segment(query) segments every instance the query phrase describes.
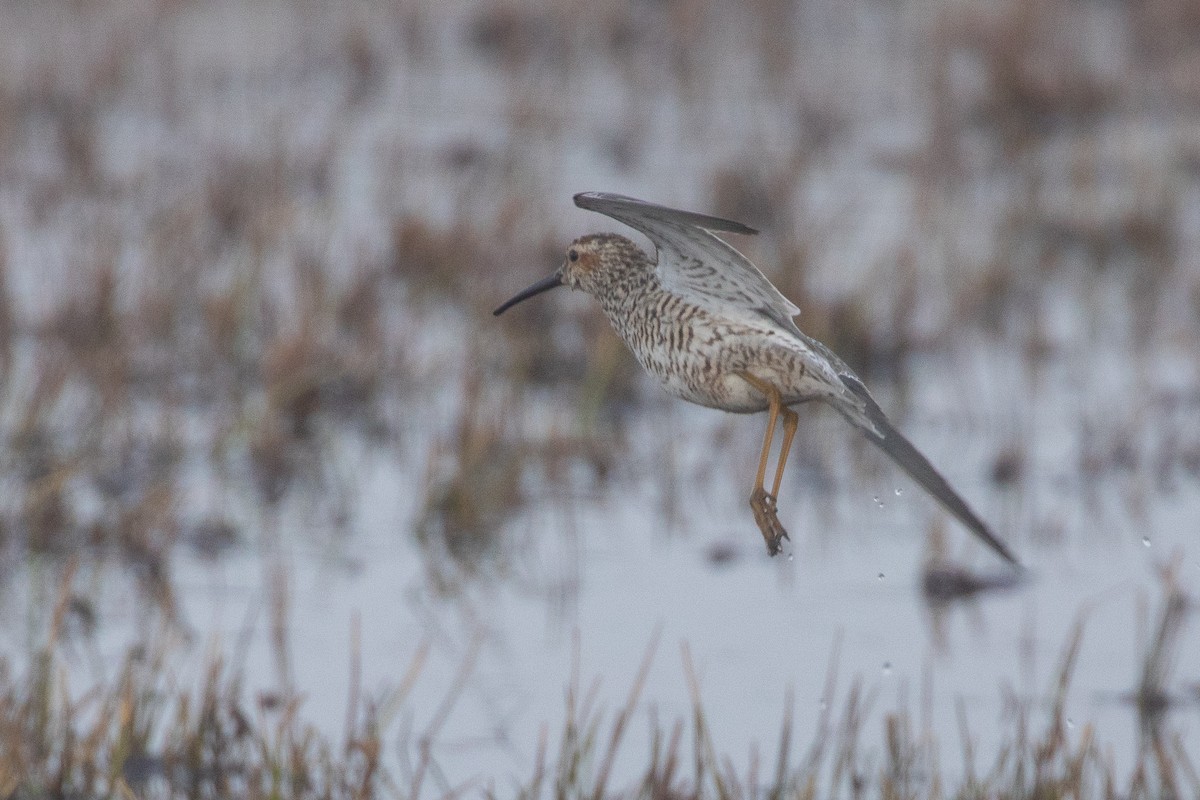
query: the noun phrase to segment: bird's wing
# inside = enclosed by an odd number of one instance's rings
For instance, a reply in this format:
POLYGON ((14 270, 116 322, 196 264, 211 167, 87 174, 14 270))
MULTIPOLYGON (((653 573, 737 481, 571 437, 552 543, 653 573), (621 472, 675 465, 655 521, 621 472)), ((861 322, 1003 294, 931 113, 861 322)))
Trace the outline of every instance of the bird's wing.
POLYGON ((980 518, 911 442, 895 429, 860 380, 846 369, 839 377, 852 394, 860 401, 856 409, 835 402, 835 408, 879 447, 916 482, 983 542, 1009 563, 1019 567, 1017 558, 980 518))
POLYGON ((717 231, 752 235, 758 232, 740 223, 716 217, 674 209, 616 194, 597 192, 575 194, 574 201, 578 207, 602 213, 643 233, 652 241, 657 251, 657 272, 664 287, 714 311, 730 316, 741 314, 764 316, 790 332, 800 335, 792 318, 799 314, 799 309, 779 292, 762 273, 741 253, 711 233, 717 231))

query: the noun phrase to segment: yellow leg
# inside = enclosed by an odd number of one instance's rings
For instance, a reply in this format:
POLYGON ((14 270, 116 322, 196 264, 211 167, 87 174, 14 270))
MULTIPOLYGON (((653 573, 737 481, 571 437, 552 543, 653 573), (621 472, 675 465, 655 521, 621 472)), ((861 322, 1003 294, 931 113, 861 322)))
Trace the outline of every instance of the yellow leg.
MULTIPOLYGON (((742 377, 768 399, 769 418, 754 489, 750 499, 750 505, 767 546, 768 554, 773 556, 780 552, 782 539, 788 538, 788 534, 779 521, 777 516, 775 495, 766 493, 764 488, 767 464, 776 425, 780 414, 784 414, 785 445, 790 446, 791 438, 794 434, 797 415, 789 409, 783 407, 781 395, 775 387, 751 375, 743 373, 742 377)), ((775 486, 777 492, 781 476, 782 466, 777 469, 775 486)))
POLYGON ((789 456, 790 450, 798 425, 799 414, 789 408, 782 408, 781 412, 783 416, 783 438, 771 494, 777 499, 779 494, 783 474, 789 456))
MULTIPOLYGON (((760 462, 755 485, 756 490, 763 489, 765 484, 766 471, 769 458, 771 444, 774 436, 774 432, 782 406, 782 399, 778 391, 771 385, 747 373, 742 373, 741 377, 768 399, 769 405, 768 409, 769 417, 760 458, 760 462)), ((792 413, 789 408, 785 413, 792 413)))
POLYGON ((781 407, 778 392, 768 385, 751 381, 754 385, 766 394, 769 400, 768 421, 760 458, 760 462, 756 476, 755 489, 760 490, 764 488, 765 481, 771 446, 774 437, 774 433, 781 407))

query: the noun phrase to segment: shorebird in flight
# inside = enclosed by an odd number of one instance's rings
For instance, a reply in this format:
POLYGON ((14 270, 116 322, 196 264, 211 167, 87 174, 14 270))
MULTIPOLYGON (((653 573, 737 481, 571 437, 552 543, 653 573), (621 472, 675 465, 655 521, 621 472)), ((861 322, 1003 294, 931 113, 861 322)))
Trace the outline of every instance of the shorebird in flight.
POLYGON ((574 195, 575 205, 611 217, 645 234, 658 251, 653 260, 628 238, 613 234, 591 234, 573 241, 559 270, 516 295, 494 311, 497 316, 519 302, 561 285, 582 290, 598 300, 609 321, 645 370, 658 379, 670 394, 701 405, 737 413, 768 412, 768 421, 750 504, 770 556, 778 553, 788 533, 778 519, 777 499, 798 419, 794 406, 817 399, 830 405, 883 451, 960 522, 1006 561, 1017 565, 1016 558, 917 449, 895 429, 855 373, 826 346, 803 333, 792 319, 800 312, 746 257, 712 233, 756 234, 756 230, 731 220, 669 208, 617 194, 591 192, 574 195), (782 444, 770 492, 764 488, 771 446, 779 420, 782 424, 782 444))

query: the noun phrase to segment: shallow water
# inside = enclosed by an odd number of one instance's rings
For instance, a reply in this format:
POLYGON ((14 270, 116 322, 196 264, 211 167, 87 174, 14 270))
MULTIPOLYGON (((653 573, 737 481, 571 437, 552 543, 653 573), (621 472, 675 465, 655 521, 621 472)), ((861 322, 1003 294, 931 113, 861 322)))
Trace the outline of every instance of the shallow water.
MULTIPOLYGON (((1083 623, 1082 646, 1066 699, 1066 717, 1078 736, 1087 725, 1126 769, 1138 747, 1138 715, 1114 696, 1134 690, 1162 597, 1158 570, 1175 563, 1180 587, 1196 586, 1200 573, 1191 522, 1200 510, 1193 477, 1173 468, 1179 491, 1146 489, 1142 472, 1105 471, 1084 481, 1062 465, 1081 457, 1075 397, 1085 397, 1053 366, 1024 404, 1032 421, 1021 424, 1030 453, 1021 491, 1000 490, 978 477, 1013 431, 998 422, 1008 398, 983 392, 969 410, 915 393, 906 429, 1010 540, 1030 570, 1025 583, 939 608, 922 597, 920 576, 927 530, 938 526, 948 548, 986 574, 1004 569, 915 488, 860 444, 835 414, 806 411, 801 442, 823 440, 835 475, 813 478, 823 467, 801 468, 782 492, 781 516, 793 533, 785 555, 768 559, 743 501, 764 421, 656 401, 621 423, 622 465, 605 488, 570 488, 537 496, 507 523, 509 553, 479 552, 480 575, 473 578, 418 547, 408 532, 419 523, 419 465, 346 433, 339 447, 339 468, 355 486, 353 520, 340 535, 310 518, 311 500, 296 496, 263 518, 261 538, 214 560, 184 550, 173 562, 177 634, 192 637, 175 652, 178 685, 187 686, 214 651, 243 664, 248 690, 299 692, 303 713, 334 739, 343 734, 357 655, 362 696, 384 703, 423 650, 414 688, 390 721, 397 763, 416 760, 418 741, 466 674, 432 751, 446 785, 528 779, 541 736, 557 742, 572 680, 609 716, 622 706, 649 647, 658 647, 615 778, 632 780, 644 769, 651 716, 665 725, 692 713, 683 650, 694 668, 715 743, 743 773, 752 755, 772 759, 788 697, 793 698, 797 745, 807 748, 827 702, 838 721, 852 683, 860 680, 869 702, 863 742, 878 745, 883 714, 905 710, 941 747, 944 777, 961 776, 962 722, 974 741, 978 769, 985 770, 1014 731, 1014 699, 1033 708, 1033 726, 1043 725, 1074 624, 1083 623), (449 594, 434 591, 429 568, 460 575, 449 594), (867 463, 867 480, 844 480, 842 459, 867 463)), ((123 580, 121 568, 98 566, 100 630, 69 661, 82 675, 104 675, 151 627, 165 624, 123 580)), ((979 347, 979 379, 986 383, 1004 357, 979 342, 964 342, 950 358, 922 358, 917 386, 947 388, 972 381, 949 365, 979 347)), ((45 582, 45 570, 24 565, 8 585, 6 630, 13 634, 37 611, 17 600, 29 581, 45 582)), ((1200 638, 1189 624, 1175 654, 1180 670, 1169 689, 1187 695, 1200 655, 1200 638)), ((1195 736, 1196 713, 1185 708, 1169 718, 1184 737, 1195 736)), ((1146 397, 1108 393, 1111 413, 1123 414, 1146 397)), ((6 636, 10 658, 24 653, 21 637, 6 636)), ((1171 414, 1160 413, 1151 427, 1166 427, 1171 414)))
MULTIPOLYGON (((473 776, 527 775, 542 726, 555 738, 574 669, 585 687, 599 680, 599 706, 614 712, 623 702, 648 647, 659 646, 641 701, 665 721, 688 717, 691 705, 679 648, 686 646, 699 677, 704 705, 716 743, 744 767, 752 744, 768 757, 773 751, 789 690, 794 693, 796 727, 802 747, 817 721, 830 669, 837 674, 836 710, 853 680, 861 678, 876 715, 907 707, 941 744, 946 775, 959 775, 960 701, 983 769, 1013 730, 1009 694, 1046 713, 1074 625, 1083 621, 1082 648, 1067 697, 1066 716, 1078 729, 1090 725, 1127 769, 1139 738, 1136 712, 1112 696, 1134 690, 1161 598, 1159 569, 1178 560, 1180 586, 1196 586, 1200 573, 1191 521, 1200 509, 1194 488, 1139 504, 1127 475, 1102 476, 1082 486, 1054 472, 1074 443, 1053 441, 1073 423, 1049 380, 1029 403, 1038 421, 1028 483, 1044 487, 1014 502, 965 477, 985 471, 970 455, 992 451, 985 412, 963 421, 931 404, 924 424, 907 426, 937 462, 1001 525, 1031 571, 1026 584, 937 609, 921 598, 922 533, 932 524, 943 524, 948 547, 984 571, 1004 571, 960 529, 944 520, 921 493, 885 466, 866 484, 792 485, 783 493, 783 515, 794 536, 786 556, 767 558, 742 499, 763 422, 677 406, 656 407, 630 422, 631 466, 602 496, 540 499, 508 524, 530 542, 512 571, 520 577, 469 585, 453 600, 430 597, 417 554, 405 541, 355 538, 352 574, 300 555, 294 556, 292 654, 299 687, 338 687, 331 693, 312 691, 310 712, 339 721, 347 678, 345 657, 312 659, 302 654, 345 652, 350 620, 361 614, 365 687, 386 684, 426 635, 433 641, 432 654, 413 695, 412 724, 418 732, 447 691, 459 662, 477 647, 466 690, 439 737, 437 757, 452 786, 473 776), (711 426, 729 425, 734 465, 693 481, 713 460, 711 426), (675 475, 662 477, 655 452, 662 438, 684 441, 672 459, 675 475), (734 558, 716 566, 708 556, 713 542, 728 547, 734 558)), ((1189 625, 1177 651, 1179 690, 1184 693, 1200 656, 1200 639, 1189 625)), ((625 754, 629 778, 641 767, 647 745, 636 724, 625 754)), ((851 439, 853 432, 834 419, 818 426, 822 436, 851 439)), ((1186 737, 1197 721, 1191 710, 1173 716, 1186 737)), ((930 369, 929 385, 953 381, 930 369)), ((245 612, 234 607, 225 619, 238 622, 245 612)), ((876 727, 866 725, 866 741, 874 744, 876 727)))
MULTIPOLYGON (((1020 703, 1047 717, 1061 660, 1080 619, 1083 641, 1066 700, 1073 737, 1088 728, 1127 770, 1138 747, 1138 716, 1114 696, 1134 690, 1159 611, 1164 567, 1189 594, 1200 584, 1200 379, 1195 302, 1200 229, 1199 110, 1170 67, 1173 49, 1138 71, 1135 27, 1110 8, 1054 6, 1029 21, 1020 2, 997 12, 917 3, 808 3, 789 13, 638 7, 458 4, 402 7, 182 4, 150 13, 134 1, 52 15, 33 5, 0 10, 0 108, 20 111, 0 120, 0 229, 12 332, 4 325, 4 526, 0 653, 17 670, 42 641, 65 564, 75 558, 78 609, 62 651, 73 689, 111 683, 128 648, 168 639, 167 681, 187 690, 215 652, 243 670, 248 692, 299 692, 302 714, 337 739, 355 690, 381 704, 393 768, 402 774, 431 726, 442 788, 528 781, 541 738, 558 741, 573 681, 610 720, 625 700, 648 648, 657 647, 615 782, 644 770, 651 715, 664 727, 693 713, 687 663, 694 666, 715 744, 743 774, 756 753, 768 763, 791 695, 798 748, 807 748, 826 707, 837 725, 856 679, 871 699, 862 741, 881 746, 883 716, 903 710, 939 744, 944 774, 961 776, 964 719, 982 771, 1011 739, 1020 703), (574 191, 607 189, 745 219, 765 232, 741 243, 806 310, 800 326, 832 337, 899 425, 1014 548, 1030 570, 1022 584, 937 608, 922 596, 922 566, 934 551, 987 574, 1003 568, 829 410, 805 408, 779 509, 793 537, 784 557, 768 559, 746 503, 765 420, 686 406, 638 378, 585 299, 559 291, 493 320, 486 310, 553 267, 571 236, 619 226, 569 206, 574 191), (255 460, 265 433, 301 426, 286 379, 320 357, 351 376, 375 376, 360 403, 332 400, 273 451, 290 477, 277 497, 262 487, 278 476, 255 460), (49 485, 22 443, 33 417, 59 461, 67 543, 38 550, 24 539, 26 491, 49 485), (122 516, 156 467, 154 445, 176 446, 166 522, 122 516), (91 529, 150 531, 161 563, 90 546, 91 529), (60 332, 59 309, 95 300, 94 274, 116 276, 115 302, 60 332), (439 499, 456 490, 485 500, 465 526, 439 499), (370 316, 339 306, 353 280, 366 275, 370 316), (1065 36, 1044 47, 1012 33, 1026 23, 1065 36), (120 403, 105 396, 106 376, 127 370, 120 403), (233 541, 196 542, 196 532, 214 521, 233 541), (36 392, 59 367, 68 375, 62 394, 36 392), (99 334, 108 313, 120 323, 116 343, 99 334), (410 221, 421 259, 396 231, 410 221)), ((1200 634, 1186 621, 1167 688, 1188 700, 1167 722, 1194 739, 1200 634)))

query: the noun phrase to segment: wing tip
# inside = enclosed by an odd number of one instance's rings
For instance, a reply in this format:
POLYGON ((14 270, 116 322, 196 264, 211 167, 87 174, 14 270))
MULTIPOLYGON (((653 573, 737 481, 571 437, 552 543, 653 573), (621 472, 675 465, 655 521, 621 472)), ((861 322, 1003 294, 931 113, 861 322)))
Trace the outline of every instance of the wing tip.
POLYGON ((757 235, 761 232, 757 229, 736 221, 728 220, 724 220, 729 227, 719 228, 724 232, 729 232, 744 235, 757 235))
POLYGON ((745 235, 758 235, 759 230, 739 222, 694 212, 681 211, 617 193, 590 191, 573 194, 573 202, 578 208, 606 213, 599 205, 607 201, 613 201, 667 210, 689 215, 697 220, 697 225, 706 229, 745 235), (711 227, 704 224, 705 222, 712 223, 711 227))
POLYGON ((1013 568, 1024 572, 1026 568, 1006 543, 982 520, 906 437, 892 425, 860 379, 852 374, 840 373, 839 378, 865 405, 866 416, 874 429, 878 438, 871 439, 877 444, 932 497, 1013 568))
POLYGON ((590 191, 577 193, 573 197, 573 202, 577 207, 588 210, 597 210, 597 204, 606 201, 627 201, 640 202, 634 198, 619 194, 603 192, 590 191))
POLYGON ((573 202, 577 207, 591 210, 588 201, 599 198, 600 193, 594 192, 581 192, 573 195, 573 202))

